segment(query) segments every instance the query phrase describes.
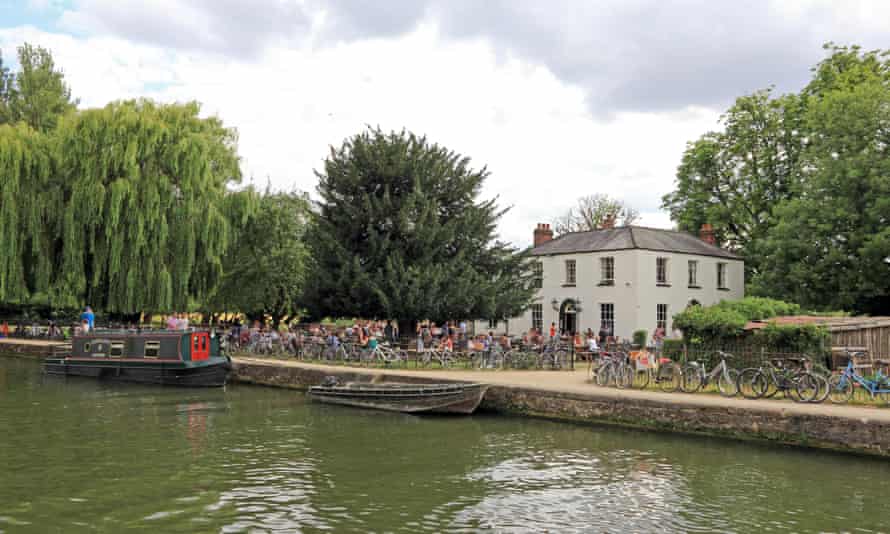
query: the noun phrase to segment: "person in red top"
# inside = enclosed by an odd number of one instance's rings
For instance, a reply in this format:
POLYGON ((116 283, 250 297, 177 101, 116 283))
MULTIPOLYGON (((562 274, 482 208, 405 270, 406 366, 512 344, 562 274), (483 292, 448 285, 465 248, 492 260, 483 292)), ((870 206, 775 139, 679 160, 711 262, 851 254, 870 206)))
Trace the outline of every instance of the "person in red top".
POLYGON ((549 337, 552 338, 556 337, 556 328, 555 323, 551 323, 551 326, 549 332, 549 337))

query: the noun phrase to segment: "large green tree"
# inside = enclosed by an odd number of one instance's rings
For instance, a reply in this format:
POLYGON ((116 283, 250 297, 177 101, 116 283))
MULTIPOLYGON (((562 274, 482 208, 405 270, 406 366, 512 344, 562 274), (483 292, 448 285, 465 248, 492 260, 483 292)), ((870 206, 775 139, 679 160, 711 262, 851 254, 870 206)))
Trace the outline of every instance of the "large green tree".
POLYGON ((250 214, 229 251, 224 262, 224 276, 213 300, 214 309, 237 310, 244 312, 250 317, 258 319, 268 315, 276 328, 282 319, 295 315, 298 311, 307 276, 308 252, 304 241, 310 210, 309 200, 305 194, 297 192, 273 192, 268 189, 258 198, 256 211, 250 214))
POLYGON ((60 192, 52 187, 54 166, 52 144, 49 138, 22 123, 14 125, 0 125, 0 301, 21 301, 38 289, 47 287, 53 264, 52 258, 46 255, 49 235, 58 227, 54 224, 58 213, 56 200, 60 192))
POLYGON ((739 99, 723 118, 724 131, 709 133, 688 146, 677 174, 677 190, 664 197, 664 205, 681 228, 694 231, 705 221, 714 225, 723 244, 745 255, 750 290, 755 293, 799 302, 811 308, 843 308, 876 313, 890 313, 890 253, 887 226, 889 209, 890 172, 887 148, 890 141, 890 64, 887 53, 827 44, 828 56, 813 69, 813 79, 800 93, 774 97, 766 90, 739 99))
POLYGON ((798 194, 777 209, 777 220, 764 246, 765 262, 780 268, 765 271, 758 282, 764 290, 787 296, 807 305, 881 313, 890 312, 890 82, 888 62, 876 53, 858 54, 856 49, 841 49, 818 66, 816 78, 805 91, 808 99, 808 130, 811 134, 806 153, 805 180, 798 194))
POLYGON ((312 282, 307 289, 307 303, 317 316, 349 315, 397 319, 404 325, 420 318, 447 319, 513 316, 528 305, 533 292, 524 254, 496 239, 496 223, 504 212, 498 209, 495 199, 479 199, 487 171, 470 168, 470 160, 414 134, 371 129, 346 140, 339 148, 332 148, 319 177, 318 193, 321 197, 308 239, 314 258, 312 282))
POLYGON ((724 130, 716 132, 710 132, 688 145, 678 169, 676 189, 663 198, 663 206, 682 230, 697 232, 704 223, 712 224, 720 244, 745 256, 749 276, 756 276, 761 270, 761 254, 758 250, 775 220, 773 211, 777 205, 793 196, 800 178, 800 156, 804 143, 803 106, 800 98, 794 94, 773 98, 769 89, 738 98, 721 120, 724 130))
POLYGON ((61 194, 60 229, 50 249, 58 253, 53 290, 63 294, 73 294, 106 311, 128 313, 149 310, 187 309, 191 299, 203 300, 216 285, 222 274, 222 259, 231 240, 230 196, 229 186, 240 181, 239 160, 235 151, 236 134, 214 117, 201 119, 197 103, 160 105, 145 100, 114 103, 100 109, 85 110, 67 117, 59 127, 56 141, 59 161, 61 194))
POLYGON ((75 109, 77 101, 71 99, 70 89, 65 82, 63 73, 57 68, 49 50, 39 46, 34 46, 26 43, 18 48, 19 71, 11 75, 3 73, 2 64, 0 64, 0 104, 0 123, 7 122, 13 123, 21 121, 26 123, 36 130, 46 132, 54 129, 62 116, 75 109))

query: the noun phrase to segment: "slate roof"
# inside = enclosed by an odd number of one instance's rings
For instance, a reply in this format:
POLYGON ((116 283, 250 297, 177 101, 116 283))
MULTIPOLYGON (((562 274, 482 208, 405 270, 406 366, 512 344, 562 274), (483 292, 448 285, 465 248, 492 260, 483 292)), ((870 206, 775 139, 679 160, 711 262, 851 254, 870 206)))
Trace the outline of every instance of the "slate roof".
POLYGON ((531 254, 536 256, 577 253, 625 250, 635 249, 681 253, 741 260, 742 258, 730 252, 708 243, 693 235, 683 232, 634 226, 628 226, 592 231, 567 233, 532 249, 531 254))

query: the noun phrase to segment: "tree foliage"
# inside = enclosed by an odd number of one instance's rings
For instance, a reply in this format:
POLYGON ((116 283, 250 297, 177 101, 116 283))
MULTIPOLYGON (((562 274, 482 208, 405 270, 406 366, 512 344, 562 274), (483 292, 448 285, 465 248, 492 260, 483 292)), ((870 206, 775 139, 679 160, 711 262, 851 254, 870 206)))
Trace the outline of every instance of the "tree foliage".
POLYGON ((681 230, 696 232, 706 223, 711 224, 720 245, 744 255, 749 276, 761 272, 759 248, 775 221, 773 210, 780 203, 793 197, 800 181, 800 155, 803 145, 802 102, 795 94, 773 98, 769 89, 739 98, 721 119, 724 131, 708 133, 688 145, 678 169, 676 190, 663 198, 663 205, 681 230))
POLYGON ((715 227, 719 241, 745 256, 749 287, 755 293, 797 301, 810 308, 843 308, 874 313, 890 313, 890 233, 887 222, 890 211, 890 135, 890 63, 887 53, 828 44, 828 56, 813 69, 813 79, 800 93, 775 97, 767 90, 739 98, 722 119, 724 130, 708 133, 688 146, 678 171, 676 190, 663 198, 663 205, 682 229, 695 231, 706 221, 715 227))
POLYGON ((107 311, 132 312, 142 310, 187 309, 190 297, 199 299, 208 294, 222 275, 222 260, 230 241, 230 220, 224 211, 229 185, 241 179, 235 147, 236 136, 216 118, 200 119, 197 103, 160 105, 147 101, 128 101, 78 113, 64 121, 58 132, 59 165, 64 171, 64 206, 60 213, 63 230, 55 249, 60 251, 61 272, 54 287, 59 291, 71 291, 107 311))
POLYGON ((299 309, 300 301, 306 281, 308 262, 308 253, 304 238, 310 210, 308 198, 305 194, 296 192, 273 192, 269 188, 258 198, 256 211, 250 214, 225 258, 223 279, 213 299, 215 309, 241 310, 251 317, 261 318, 268 315, 276 328, 283 318, 294 315, 299 309))
POLYGON ((441 319, 511 317, 529 305, 533 292, 525 255, 495 239, 496 222, 504 212, 496 208, 495 199, 478 199, 488 171, 471 169, 469 159, 407 132, 386 133, 374 128, 347 139, 339 148, 333 148, 318 175, 320 202, 308 240, 315 264, 307 303, 316 315, 349 315, 398 319, 405 322, 423 318, 441 319))
POLYGON ((562 234, 572 232, 590 231, 602 228, 607 224, 618 224, 622 226, 629 226, 638 220, 640 214, 637 210, 620 200, 612 198, 605 194, 594 194, 579 198, 577 204, 555 222, 554 227, 557 234, 562 234))
POLYGON ((71 99, 70 89, 65 82, 63 73, 57 69, 51 54, 47 49, 25 43, 17 49, 20 69, 17 73, 11 74, 4 70, 0 61, 0 123, 25 122, 34 129, 43 132, 47 132, 55 128, 60 118, 76 108, 77 101, 71 99))

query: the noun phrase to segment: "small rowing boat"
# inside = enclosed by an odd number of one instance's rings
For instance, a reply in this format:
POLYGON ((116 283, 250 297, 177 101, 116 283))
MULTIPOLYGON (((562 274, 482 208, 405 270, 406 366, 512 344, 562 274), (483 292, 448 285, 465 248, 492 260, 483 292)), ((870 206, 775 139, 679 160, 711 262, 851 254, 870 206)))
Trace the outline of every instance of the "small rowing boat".
POLYGON ((408 384, 394 383, 390 384, 352 383, 341 385, 329 377, 323 385, 309 387, 309 394, 311 398, 320 402, 408 413, 433 413, 470 414, 474 412, 480 403, 488 387, 487 385, 474 383, 418 384, 408 384))

